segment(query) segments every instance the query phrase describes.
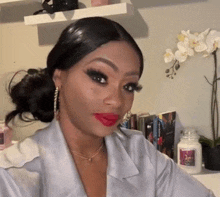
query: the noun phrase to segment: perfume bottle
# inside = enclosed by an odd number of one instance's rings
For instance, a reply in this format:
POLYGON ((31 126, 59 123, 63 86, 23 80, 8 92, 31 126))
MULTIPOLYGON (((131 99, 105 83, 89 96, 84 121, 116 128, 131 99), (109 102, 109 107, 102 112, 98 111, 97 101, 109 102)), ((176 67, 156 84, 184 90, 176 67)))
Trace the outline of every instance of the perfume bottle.
POLYGON ((12 133, 13 133, 12 129, 5 125, 4 121, 0 121, 0 150, 4 150, 7 147, 11 145, 12 145, 12 133))
POLYGON ((201 145, 198 140, 199 140, 199 136, 194 128, 186 128, 183 132, 180 141, 177 146, 178 151, 177 156, 178 165, 183 169, 187 171, 190 174, 196 174, 201 172, 202 168, 202 149, 201 145))

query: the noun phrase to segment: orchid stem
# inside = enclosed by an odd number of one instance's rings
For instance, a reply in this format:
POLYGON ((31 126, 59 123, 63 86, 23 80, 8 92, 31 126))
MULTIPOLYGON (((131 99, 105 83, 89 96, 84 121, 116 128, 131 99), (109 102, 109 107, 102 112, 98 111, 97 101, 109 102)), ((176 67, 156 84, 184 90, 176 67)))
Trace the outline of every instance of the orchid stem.
POLYGON ((212 83, 210 83, 206 76, 204 76, 207 82, 212 86, 212 83))
POLYGON ((217 50, 216 50, 211 54, 213 54, 214 60, 214 73, 212 87, 211 104, 211 121, 212 131, 214 143, 216 142, 214 141, 218 138, 219 122, 219 111, 218 107, 217 92, 217 56, 216 54, 217 50))
POLYGON ((174 64, 168 69, 173 71, 171 72, 173 73, 171 73, 167 75, 169 78, 172 78, 175 73, 175 66, 178 62, 178 60, 175 60, 174 64))

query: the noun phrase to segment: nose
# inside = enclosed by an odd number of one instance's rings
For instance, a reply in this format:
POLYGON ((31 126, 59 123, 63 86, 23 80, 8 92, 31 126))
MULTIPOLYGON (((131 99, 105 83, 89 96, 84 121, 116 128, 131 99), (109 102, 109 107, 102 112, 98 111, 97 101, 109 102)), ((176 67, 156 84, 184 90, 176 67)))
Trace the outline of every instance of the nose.
POLYGON ((116 109, 120 109, 124 103, 124 98, 122 93, 120 89, 118 88, 110 88, 112 89, 108 89, 107 94, 104 99, 104 101, 103 99, 104 104, 111 106, 111 107, 116 109))

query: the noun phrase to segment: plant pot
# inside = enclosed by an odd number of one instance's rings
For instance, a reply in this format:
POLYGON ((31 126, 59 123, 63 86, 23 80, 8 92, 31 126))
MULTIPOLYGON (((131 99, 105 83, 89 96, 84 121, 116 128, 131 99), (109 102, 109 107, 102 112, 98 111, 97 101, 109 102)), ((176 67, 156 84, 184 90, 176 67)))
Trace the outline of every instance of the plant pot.
POLYGON ((108 5, 110 0, 91 0, 91 6, 99 6, 108 5))
POLYGON ((212 148, 206 145, 202 144, 202 151, 205 167, 205 168, 209 170, 220 171, 220 145, 219 145, 216 147, 212 148))

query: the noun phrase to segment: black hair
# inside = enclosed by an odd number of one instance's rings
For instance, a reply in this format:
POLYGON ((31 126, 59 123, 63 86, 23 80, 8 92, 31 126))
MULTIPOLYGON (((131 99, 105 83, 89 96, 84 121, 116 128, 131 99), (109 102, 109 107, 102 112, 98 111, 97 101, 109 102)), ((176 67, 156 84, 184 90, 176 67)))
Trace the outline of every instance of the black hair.
POLYGON ((6 125, 18 114, 20 119, 27 122, 35 120, 40 120, 43 122, 51 122, 53 115, 53 102, 55 87, 53 82, 46 69, 28 69, 27 73, 19 83, 12 85, 13 79, 19 72, 16 73, 11 80, 8 87, 8 92, 12 100, 16 107, 16 109, 7 114, 5 120, 6 125), (33 118, 25 114, 27 113, 32 113, 33 118))
POLYGON ((78 62, 88 54, 95 50, 102 45, 107 43, 111 41, 126 41, 132 46, 139 56, 140 60, 140 76, 142 75, 143 69, 143 58, 142 53, 140 49, 134 40, 131 36, 121 25, 114 21, 105 18, 99 17, 91 17, 87 18, 81 19, 69 25, 62 33, 56 45, 51 51, 48 56, 47 64, 48 71, 51 77, 56 69, 66 70, 70 68, 78 62))
POLYGON ((132 37, 121 25, 114 21, 101 17, 88 17, 76 21, 65 28, 61 34, 56 44, 50 52, 47 58, 47 68, 38 70, 34 69, 29 69, 28 72, 20 82, 13 86, 12 86, 10 81, 8 91, 13 103, 17 106, 15 110, 6 115, 5 121, 7 125, 17 114, 21 120, 28 121, 32 121, 32 120, 24 116, 25 112, 30 112, 33 116, 33 120, 39 120, 43 122, 51 122, 54 117, 53 108, 53 103, 55 87, 52 79, 55 69, 65 70, 69 69, 81 60, 87 55, 102 45, 112 41, 126 41, 138 54, 140 62, 140 78, 143 71, 143 56, 140 49, 132 37))

